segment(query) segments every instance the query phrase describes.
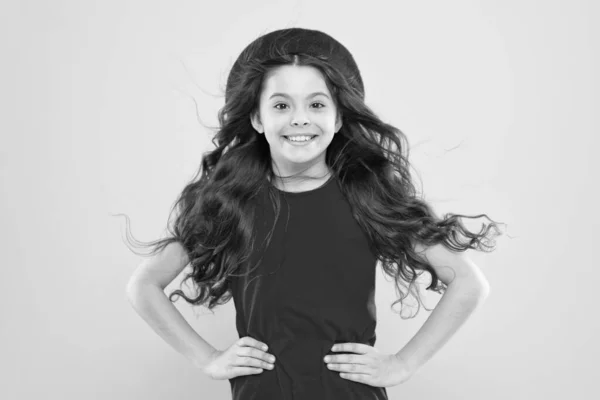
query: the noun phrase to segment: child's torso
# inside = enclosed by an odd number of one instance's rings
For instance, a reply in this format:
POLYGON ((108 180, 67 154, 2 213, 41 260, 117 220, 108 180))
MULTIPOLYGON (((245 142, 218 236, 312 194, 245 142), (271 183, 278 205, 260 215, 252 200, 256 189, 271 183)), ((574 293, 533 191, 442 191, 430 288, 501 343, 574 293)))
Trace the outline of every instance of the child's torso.
POLYGON ((233 296, 236 309, 236 324, 239 337, 250 336, 269 345, 269 353, 276 356, 275 368, 256 375, 238 377, 230 380, 235 399, 251 399, 241 394, 262 393, 257 398, 275 398, 288 399, 315 398, 329 391, 345 399, 375 398, 384 400, 386 391, 340 378, 338 372, 329 370, 323 360, 335 343, 354 342, 375 345, 376 309, 374 304, 376 257, 369 248, 366 235, 352 216, 350 206, 341 192, 337 181, 333 177, 318 188, 300 193, 278 193, 281 203, 281 210, 268 248, 263 249, 263 243, 275 219, 275 213, 265 192, 257 200, 255 220, 255 248, 250 260, 250 270, 262 258, 252 273, 247 277, 231 278, 233 296))

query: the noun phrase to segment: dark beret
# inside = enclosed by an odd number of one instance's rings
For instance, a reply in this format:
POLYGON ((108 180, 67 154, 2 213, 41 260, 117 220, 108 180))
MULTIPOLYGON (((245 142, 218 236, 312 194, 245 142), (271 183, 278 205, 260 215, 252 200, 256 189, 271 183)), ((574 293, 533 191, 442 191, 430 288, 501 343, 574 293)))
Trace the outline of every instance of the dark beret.
POLYGON ((339 42, 329 35, 320 31, 301 28, 287 28, 268 33, 257 38, 244 49, 237 58, 228 76, 225 96, 228 100, 232 86, 239 76, 244 65, 247 61, 258 62, 263 62, 283 54, 292 54, 303 53, 318 58, 325 59, 346 78, 351 86, 355 88, 364 100, 364 85, 357 65, 351 53, 339 42))

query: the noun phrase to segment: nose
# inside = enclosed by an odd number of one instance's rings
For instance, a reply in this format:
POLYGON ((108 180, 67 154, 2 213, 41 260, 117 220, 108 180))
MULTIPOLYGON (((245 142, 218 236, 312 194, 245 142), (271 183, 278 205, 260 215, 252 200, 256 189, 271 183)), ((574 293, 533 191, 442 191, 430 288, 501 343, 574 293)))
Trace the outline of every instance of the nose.
POLYGON ((309 124, 310 122, 307 117, 305 113, 301 112, 300 113, 296 113, 293 118, 291 124, 294 126, 305 126, 309 124))

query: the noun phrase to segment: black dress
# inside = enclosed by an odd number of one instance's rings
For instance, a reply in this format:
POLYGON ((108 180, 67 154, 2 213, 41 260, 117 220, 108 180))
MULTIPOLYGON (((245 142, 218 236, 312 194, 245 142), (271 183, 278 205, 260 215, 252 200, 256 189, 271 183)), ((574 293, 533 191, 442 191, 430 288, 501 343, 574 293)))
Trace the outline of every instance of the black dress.
POLYGON ((238 376, 229 380, 234 400, 375 400, 388 399, 385 387, 376 387, 342 378, 339 371, 330 370, 323 359, 326 354, 355 354, 330 351, 335 343, 355 342, 374 346, 376 339, 376 308, 374 303, 376 258, 368 246, 366 236, 352 216, 350 206, 341 192, 336 179, 333 175, 326 183, 315 189, 296 193, 275 190, 281 201, 280 213, 268 249, 262 246, 275 220, 275 212, 265 189, 255 200, 255 247, 249 264, 250 270, 260 260, 255 270, 247 277, 230 277, 233 298, 236 310, 236 325, 239 337, 249 336, 269 345, 267 352, 276 357, 273 370, 264 369, 260 374, 238 376))

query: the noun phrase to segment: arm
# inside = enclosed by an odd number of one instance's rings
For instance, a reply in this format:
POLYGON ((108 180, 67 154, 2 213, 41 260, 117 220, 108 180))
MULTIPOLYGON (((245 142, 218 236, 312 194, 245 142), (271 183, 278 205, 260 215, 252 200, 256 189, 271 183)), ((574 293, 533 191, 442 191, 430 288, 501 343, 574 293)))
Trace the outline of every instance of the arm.
POLYGON ((395 356, 406 363, 413 374, 432 357, 457 331, 486 298, 489 294, 489 284, 477 266, 463 253, 454 252, 440 244, 425 249, 417 244, 416 250, 422 253, 444 283, 449 286, 427 320, 415 335, 395 356))
POLYGON ((141 264, 137 269, 127 284, 127 296, 134 309, 157 334, 174 349, 192 362, 195 366, 202 368, 208 361, 210 356, 216 349, 198 335, 168 298, 164 291, 165 287, 181 272, 188 262, 184 249, 179 243, 171 243, 159 254, 149 261, 141 264))

